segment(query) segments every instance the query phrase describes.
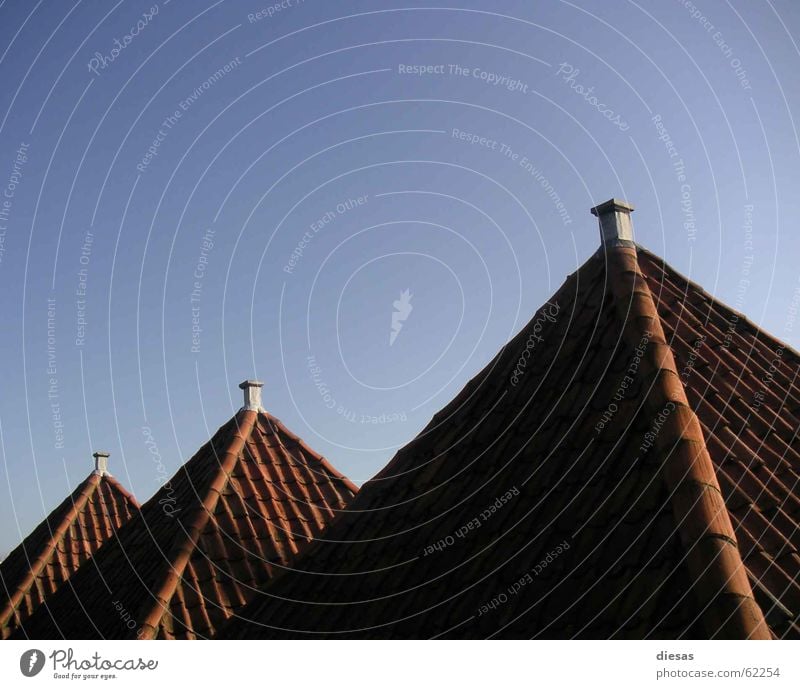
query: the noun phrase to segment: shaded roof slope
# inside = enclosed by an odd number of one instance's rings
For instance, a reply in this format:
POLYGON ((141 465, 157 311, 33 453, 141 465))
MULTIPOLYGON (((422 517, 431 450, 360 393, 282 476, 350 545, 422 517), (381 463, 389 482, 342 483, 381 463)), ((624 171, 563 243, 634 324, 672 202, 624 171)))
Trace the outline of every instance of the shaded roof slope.
POLYGON ((799 636, 798 481, 800 474, 798 355, 737 315, 644 249, 624 243, 602 248, 577 271, 514 339, 368 484, 320 542, 311 546, 294 570, 277 578, 221 631, 220 638, 344 637, 375 638, 762 638, 799 636))
POLYGON ((0 638, 6 638, 15 632, 45 600, 49 598, 110 538, 140 509, 135 499, 117 480, 106 473, 93 472, 21 542, 0 564, 0 638))
POLYGON ((31 638, 203 638, 214 634, 221 622, 240 609, 275 573, 288 564, 308 542, 319 536, 330 520, 349 502, 358 489, 277 420, 266 412, 244 409, 223 426, 142 508, 140 517, 134 519, 98 555, 93 563, 75 576, 73 588, 54 598, 47 612, 34 617, 23 631, 31 638))

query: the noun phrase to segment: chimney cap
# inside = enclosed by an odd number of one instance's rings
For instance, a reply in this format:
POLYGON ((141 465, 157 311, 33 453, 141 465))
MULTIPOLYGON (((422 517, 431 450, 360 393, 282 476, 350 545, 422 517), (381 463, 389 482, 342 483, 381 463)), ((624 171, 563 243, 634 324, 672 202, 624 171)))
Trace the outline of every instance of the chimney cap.
POLYGON ((247 388, 254 387, 261 388, 265 384, 261 381, 253 379, 248 379, 239 384, 239 388, 243 390, 247 388))
POLYGON ((254 411, 260 412, 264 411, 261 405, 261 389, 264 384, 261 380, 248 379, 239 384, 239 388, 244 391, 244 409, 254 411))
POLYGON ((92 453, 95 460, 95 466, 94 473, 101 476, 110 475, 108 471, 108 458, 110 457, 110 453, 106 451, 101 451, 99 450, 92 453))
POLYGON ((629 213, 634 211, 635 207, 626 201, 616 198, 612 198, 607 201, 596 206, 590 209, 590 212, 597 217, 611 212, 620 211, 629 213))
POLYGON ((633 227, 630 215, 634 210, 633 205, 621 199, 613 198, 590 209, 590 212, 598 218, 601 236, 601 242, 603 246, 635 246, 634 242, 633 227))

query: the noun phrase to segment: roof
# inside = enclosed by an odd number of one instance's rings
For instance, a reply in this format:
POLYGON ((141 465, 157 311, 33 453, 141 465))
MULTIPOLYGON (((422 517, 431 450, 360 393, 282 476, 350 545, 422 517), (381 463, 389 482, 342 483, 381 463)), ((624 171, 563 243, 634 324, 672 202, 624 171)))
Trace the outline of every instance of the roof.
POLYGON ((361 638, 800 638, 800 530, 799 355, 727 307, 645 249, 626 241, 604 246, 580 268, 473 380, 361 490, 349 509, 327 532, 325 541, 312 545, 291 572, 277 578, 222 630, 220 638, 354 637, 361 638))
POLYGON ((23 625, 33 612, 65 582, 110 538, 126 523, 139 508, 137 501, 110 475, 93 472, 20 543, 0 564, 0 638, 5 639, 23 625))
POLYGON ((284 567, 313 539, 317 537, 352 498, 358 489, 274 417, 262 411, 241 409, 143 506, 141 510, 95 558, 91 567, 85 568, 73 578, 73 586, 53 597, 47 611, 33 617, 23 630, 29 638, 204 638, 213 635, 220 624, 250 600, 254 591, 284 567))

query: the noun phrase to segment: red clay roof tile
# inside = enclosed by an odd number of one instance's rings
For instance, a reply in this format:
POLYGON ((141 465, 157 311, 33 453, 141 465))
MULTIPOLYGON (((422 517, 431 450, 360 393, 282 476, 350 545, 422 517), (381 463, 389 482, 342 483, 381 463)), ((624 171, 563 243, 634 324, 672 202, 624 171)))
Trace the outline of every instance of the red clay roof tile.
POLYGON ((0 564, 0 638, 7 638, 16 632, 38 608, 46 600, 65 582, 70 579, 81 566, 138 511, 139 506, 134 497, 112 476, 93 472, 57 507, 0 564))
POLYGON ((249 602, 254 592, 282 569, 347 505, 358 489, 270 415, 262 411, 243 410, 227 423, 142 508, 141 513, 116 535, 95 558, 95 566, 83 569, 73 578, 73 586, 53 597, 48 606, 51 616, 39 615, 26 622, 23 633, 32 638, 203 638, 213 635, 221 623, 249 602), (123 620, 119 608, 131 613, 123 620))
POLYGON ((311 546, 291 571, 278 576, 221 631, 221 638, 345 637, 678 638, 730 637, 737 638, 799 637, 800 571, 798 515, 800 356, 733 312, 643 248, 618 247, 601 250, 573 274, 532 320, 359 494, 321 541, 311 546), (511 380, 533 332, 543 333, 516 384, 511 380), (520 493, 494 512, 485 510, 512 488, 520 493), (558 317, 542 326, 544 315, 558 303, 558 317))

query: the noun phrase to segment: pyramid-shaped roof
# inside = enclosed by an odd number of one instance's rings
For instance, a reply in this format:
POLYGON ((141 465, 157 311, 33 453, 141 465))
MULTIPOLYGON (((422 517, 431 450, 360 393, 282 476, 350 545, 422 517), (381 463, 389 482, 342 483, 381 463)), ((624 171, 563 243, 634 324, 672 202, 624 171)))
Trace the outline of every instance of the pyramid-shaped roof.
POLYGON ((800 386, 800 355, 724 305, 648 251, 621 237, 608 239, 531 320, 429 425, 362 489, 348 511, 329 529, 325 541, 313 545, 292 571, 277 578, 224 628, 219 638, 489 638, 800 638, 800 498, 800 386))
POLYGON ((255 591, 289 563, 348 504, 358 489, 273 416, 256 407, 245 408, 228 421, 142 508, 140 516, 132 520, 96 557, 92 567, 83 569, 74 579, 72 588, 55 597, 48 606, 50 615, 37 614, 24 629, 30 638, 206 638, 214 634, 222 622, 243 607, 255 591))
POLYGON ((85 563, 97 552, 104 542, 113 536, 139 509, 138 501, 105 471, 94 471, 21 542, 0 564, 0 638, 6 639, 19 628, 43 602, 49 599, 85 563))

